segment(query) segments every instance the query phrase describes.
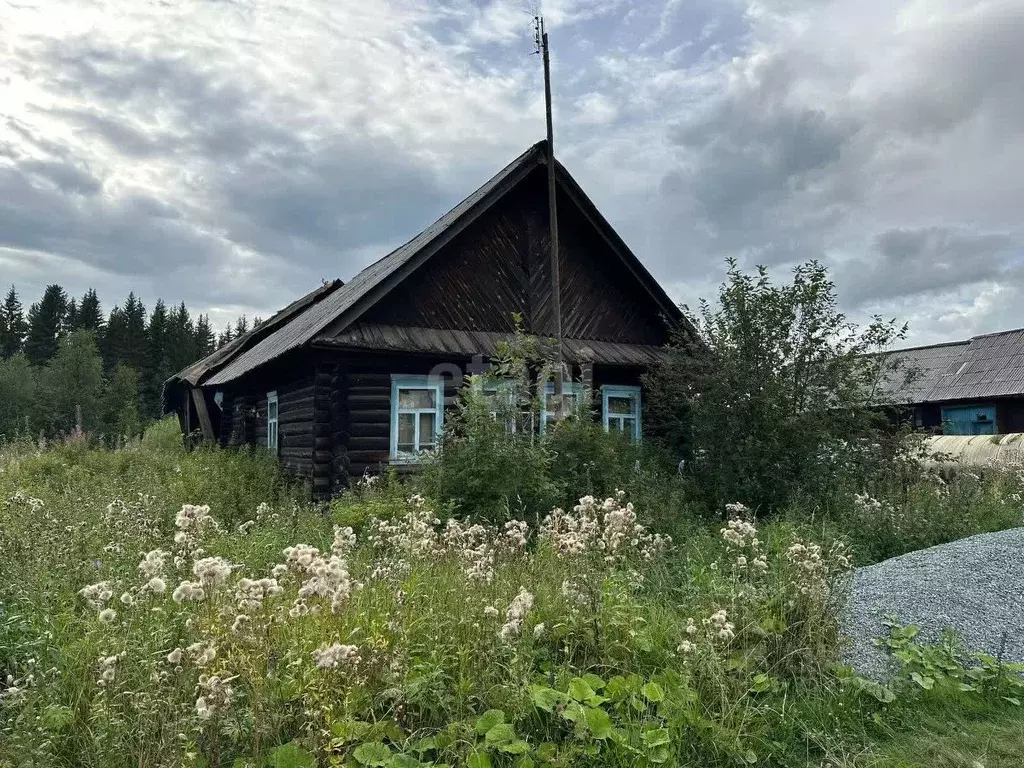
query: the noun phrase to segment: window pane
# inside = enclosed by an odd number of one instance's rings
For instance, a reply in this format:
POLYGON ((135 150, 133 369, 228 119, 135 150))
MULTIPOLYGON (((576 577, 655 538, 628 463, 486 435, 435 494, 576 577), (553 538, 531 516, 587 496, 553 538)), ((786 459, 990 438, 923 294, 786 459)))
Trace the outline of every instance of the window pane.
POLYGON ((402 452, 413 452, 416 450, 415 441, 415 414, 398 414, 398 450, 402 452))
POLYGON ((272 419, 276 419, 278 414, 278 405, 276 401, 269 401, 268 404, 268 418, 272 419))
POLYGON ((434 445, 435 413, 419 413, 419 426, 420 430, 419 435, 420 443, 419 447, 421 450, 432 449, 434 445))
POLYGON ((618 432, 622 431, 623 426, 621 420, 614 418, 610 418, 608 422, 608 432, 618 432))
POLYGON ((634 433, 635 427, 635 418, 624 418, 620 420, 622 430, 628 433, 631 437, 634 433))
POLYGON ((398 407, 401 409, 432 409, 436 407, 436 391, 433 389, 410 389, 400 388, 398 407))
POLYGON ((621 414, 630 415, 634 412, 633 407, 633 398, 625 396, 608 396, 608 412, 611 414, 621 414))

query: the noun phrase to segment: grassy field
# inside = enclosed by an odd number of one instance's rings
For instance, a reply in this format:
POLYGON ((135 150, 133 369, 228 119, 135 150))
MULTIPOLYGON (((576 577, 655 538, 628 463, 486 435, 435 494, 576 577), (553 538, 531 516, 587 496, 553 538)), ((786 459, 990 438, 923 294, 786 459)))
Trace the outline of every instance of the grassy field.
POLYGON ((926 479, 891 499, 853 498, 846 513, 829 518, 797 510, 765 525, 741 504, 730 505, 718 521, 703 521, 688 510, 634 508, 630 500, 675 498, 648 488, 581 499, 572 509, 491 522, 447 516, 453 502, 389 479, 362 483, 331 506, 310 506, 265 456, 209 449, 184 452, 171 424, 164 424, 116 453, 73 442, 49 447, 7 446, 0 459, 0 766, 219 766, 436 765, 499 766, 640 765, 729 766, 1005 765, 1021 741, 1013 671, 945 656, 907 640, 890 644, 904 658, 904 679, 883 688, 840 667, 835 582, 861 552, 882 552, 1019 521, 1017 475, 969 478, 951 485, 926 479), (674 517, 678 524, 650 530, 645 523, 674 517))

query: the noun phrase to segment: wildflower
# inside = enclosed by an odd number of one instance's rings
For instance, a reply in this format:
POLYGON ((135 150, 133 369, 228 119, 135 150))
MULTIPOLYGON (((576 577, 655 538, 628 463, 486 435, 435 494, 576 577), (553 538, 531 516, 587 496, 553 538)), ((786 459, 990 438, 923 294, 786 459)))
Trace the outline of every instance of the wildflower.
POLYGON ((689 635, 695 634, 698 630, 695 620, 692 617, 687 619, 687 625, 685 628, 685 632, 689 635))
MULTIPOLYGON (((757 541, 757 529, 752 523, 748 522, 737 516, 729 520, 726 527, 721 529, 720 533, 728 545, 742 550, 749 544, 753 547, 757 547, 752 543, 757 541)), ((734 513, 738 510, 734 507, 739 507, 748 512, 747 508, 741 504, 726 505, 727 510, 734 513)))
POLYGON ((248 535, 249 532, 254 528, 256 524, 256 520, 250 519, 240 524, 237 528, 237 533, 242 536, 248 535))
POLYGON ((491 618, 497 618, 500 612, 496 607, 489 605, 484 608, 483 612, 486 617, 491 618))
POLYGON ((200 584, 206 589, 214 589, 224 583, 230 575, 232 566, 227 561, 220 557, 208 557, 197 560, 193 566, 193 574, 199 577, 200 584))
POLYGON ((99 661, 100 675, 98 683, 102 686, 114 681, 116 674, 117 665, 120 659, 120 655, 111 655, 109 656, 101 657, 99 661))
POLYGON ((197 689, 201 694, 196 701, 196 708, 197 716, 202 720, 208 720, 229 705, 233 696, 233 690, 230 684, 234 677, 224 678, 218 675, 201 675, 197 689))
POLYGON ((534 638, 540 638, 544 633, 546 628, 545 623, 541 622, 534 626, 533 633, 534 638))
POLYGON ((143 559, 139 562, 138 569, 143 576, 149 578, 160 576, 163 572, 165 561, 170 554, 160 549, 154 549, 144 555, 143 559))
POLYGON ((166 582, 158 576, 154 576, 145 584, 145 589, 156 595, 163 594, 166 590, 166 582))
POLYGON ((521 633, 524 621, 534 604, 534 596, 521 586, 519 592, 510 604, 506 612, 506 622, 500 629, 498 634, 503 641, 508 642, 514 637, 521 633))
POLYGON ((271 570, 271 576, 278 579, 286 575, 288 571, 288 566, 284 564, 276 564, 271 570))
POLYGON ((358 647, 354 645, 344 645, 336 643, 329 646, 324 646, 312 652, 313 658, 317 669, 335 669, 343 664, 353 665, 358 663, 358 647))
POLYGON ((87 586, 81 589, 78 594, 84 598, 89 605, 97 611, 102 610, 106 602, 110 600, 113 595, 113 591, 108 580, 87 586))
POLYGON ((346 557, 355 547, 357 539, 352 527, 334 527, 334 537, 331 549, 332 553, 340 557, 346 557))
POLYGON ((216 648, 212 642, 207 642, 199 641, 187 647, 186 651, 193 660, 197 666, 205 666, 210 663, 216 658, 217 654, 216 648))
POLYGON ((183 656, 183 652, 180 647, 172 650, 166 657, 167 662, 171 664, 175 665, 179 664, 182 660, 183 656))
POLYGON ((251 619, 248 615, 242 614, 238 614, 235 618, 231 628, 231 632, 236 634, 244 631, 251 619))
POLYGON ((723 642, 727 642, 733 639, 735 635, 734 628, 734 624, 728 620, 728 616, 725 609, 720 609, 704 620, 704 624, 709 630, 712 636, 723 642))
POLYGON ((135 603, 134 598, 130 592, 123 592, 119 599, 121 603, 126 606, 131 606, 135 603))
POLYGON ((111 624, 115 620, 117 615, 115 610, 111 608, 106 608, 99 612, 98 619, 101 624, 111 624))
POLYGON ((679 645, 676 650, 680 653, 692 653, 696 649, 696 645, 692 642, 688 640, 683 640, 679 645))
POLYGON ((205 597, 205 592, 202 586, 198 583, 186 581, 182 581, 175 589, 172 594, 172 598, 175 603, 181 603, 189 601, 202 601, 205 597))
POLYGON ((745 556, 741 555, 736 558, 736 564, 738 568, 745 568, 747 565, 747 560, 745 556))

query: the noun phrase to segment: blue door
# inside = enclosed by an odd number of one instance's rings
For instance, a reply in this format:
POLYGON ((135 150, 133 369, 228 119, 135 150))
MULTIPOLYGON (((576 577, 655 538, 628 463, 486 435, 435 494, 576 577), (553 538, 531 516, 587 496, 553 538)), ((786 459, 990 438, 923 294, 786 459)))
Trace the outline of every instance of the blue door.
POLYGON ((948 435, 991 435, 996 433, 996 406, 975 406, 942 407, 941 412, 944 433, 948 435))

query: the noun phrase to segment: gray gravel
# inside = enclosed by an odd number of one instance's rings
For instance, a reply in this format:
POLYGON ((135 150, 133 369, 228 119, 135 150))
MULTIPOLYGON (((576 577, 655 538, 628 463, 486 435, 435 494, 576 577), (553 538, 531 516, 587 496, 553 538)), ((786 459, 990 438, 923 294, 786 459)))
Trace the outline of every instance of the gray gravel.
POLYGON ((980 535, 908 554, 856 570, 853 576, 843 620, 844 634, 847 638, 846 659, 861 675, 880 680, 889 675, 889 658, 883 649, 875 648, 870 640, 888 634, 881 621, 893 613, 902 625, 915 624, 921 628, 920 642, 935 642, 944 628, 953 628, 961 638, 965 650, 998 654, 1005 634, 1004 661, 1024 662, 1024 527, 1000 532, 980 535))

